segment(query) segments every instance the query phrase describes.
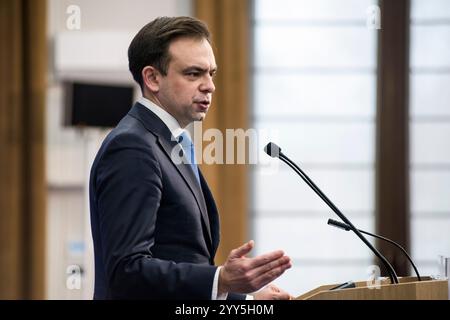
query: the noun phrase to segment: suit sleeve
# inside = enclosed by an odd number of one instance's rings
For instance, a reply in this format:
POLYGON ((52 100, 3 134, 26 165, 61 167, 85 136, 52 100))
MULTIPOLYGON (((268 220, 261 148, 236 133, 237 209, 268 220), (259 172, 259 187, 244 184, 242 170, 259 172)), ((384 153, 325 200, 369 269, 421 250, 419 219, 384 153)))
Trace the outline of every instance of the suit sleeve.
POLYGON ((162 260, 152 257, 152 247, 155 241, 155 225, 163 187, 160 168, 155 156, 149 144, 141 138, 134 135, 122 135, 113 139, 98 163, 95 188, 101 244, 106 274, 109 286, 109 293, 112 298, 127 299, 211 299, 212 285, 216 267, 207 265, 201 265, 186 263, 178 263, 162 260))
POLYGON ((246 300, 247 295, 243 294, 231 293, 229 293, 227 297, 227 300, 246 300))

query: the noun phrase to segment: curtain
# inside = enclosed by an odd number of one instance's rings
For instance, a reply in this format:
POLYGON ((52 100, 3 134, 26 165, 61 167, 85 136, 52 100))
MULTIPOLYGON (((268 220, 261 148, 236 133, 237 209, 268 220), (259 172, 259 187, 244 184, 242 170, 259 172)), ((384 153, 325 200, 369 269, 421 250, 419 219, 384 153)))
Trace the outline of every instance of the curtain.
POLYGON ((0 220, 0 299, 45 299, 45 165, 44 110, 45 106, 47 46, 46 41, 46 0, 0 0, 0 220))
MULTIPOLYGON (((218 70, 215 82, 216 90, 213 96, 213 103, 203 126, 203 132, 210 127, 218 129, 223 133, 225 143, 225 129, 248 129, 248 123, 249 103, 248 99, 249 81, 249 65, 248 61, 249 49, 249 33, 250 27, 249 4, 248 0, 194 0, 195 16, 207 24, 212 34, 212 41, 218 70)), ((211 188, 217 202, 221 221, 221 243, 216 259, 216 263, 223 263, 230 251, 249 240, 247 232, 248 216, 248 165, 240 164, 217 164, 209 165, 203 164, 201 168, 211 188)), ((212 143, 205 141, 204 146, 212 143)), ((235 157, 236 155, 236 144, 235 142, 235 157)), ((224 161, 225 159, 225 146, 224 148, 224 161)))

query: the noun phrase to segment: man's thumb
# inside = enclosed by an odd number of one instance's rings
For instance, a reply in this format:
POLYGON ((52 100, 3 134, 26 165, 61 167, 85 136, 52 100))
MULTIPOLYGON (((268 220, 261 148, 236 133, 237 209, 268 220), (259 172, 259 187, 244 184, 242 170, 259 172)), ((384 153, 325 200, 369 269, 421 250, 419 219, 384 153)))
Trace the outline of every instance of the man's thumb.
POLYGON ((231 257, 235 258, 239 258, 245 255, 251 251, 253 249, 254 245, 254 241, 252 240, 249 241, 243 245, 231 251, 231 257))

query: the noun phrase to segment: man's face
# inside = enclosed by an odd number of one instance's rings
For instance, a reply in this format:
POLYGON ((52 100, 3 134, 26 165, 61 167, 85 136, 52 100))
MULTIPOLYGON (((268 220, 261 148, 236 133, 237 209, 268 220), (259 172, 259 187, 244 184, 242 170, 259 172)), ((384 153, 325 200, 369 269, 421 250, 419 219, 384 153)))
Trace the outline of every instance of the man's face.
POLYGON ((204 119, 211 103, 212 95, 215 89, 213 78, 217 68, 213 51, 207 39, 178 38, 169 45, 169 52, 171 59, 168 68, 167 75, 161 77, 159 89, 157 96, 163 108, 171 114, 179 123, 182 128, 192 122, 204 119))

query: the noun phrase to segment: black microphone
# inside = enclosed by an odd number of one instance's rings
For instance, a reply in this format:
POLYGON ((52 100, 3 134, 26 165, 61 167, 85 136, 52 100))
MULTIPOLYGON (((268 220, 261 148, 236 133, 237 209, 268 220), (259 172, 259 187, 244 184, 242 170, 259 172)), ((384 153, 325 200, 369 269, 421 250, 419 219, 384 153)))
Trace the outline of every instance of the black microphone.
POLYGON ((389 274, 390 279, 392 284, 399 284, 397 275, 391 264, 387 260, 362 234, 334 204, 328 198, 314 183, 297 165, 281 152, 281 148, 274 143, 270 142, 264 147, 264 151, 271 157, 278 158, 284 162, 296 172, 313 190, 351 229, 372 251, 383 263, 389 274))
MULTIPOLYGON (((409 254, 407 252, 403 247, 394 241, 382 236, 374 234, 371 233, 360 229, 358 229, 358 231, 364 234, 383 240, 388 242, 400 249, 407 258, 411 264, 416 274, 419 281, 422 281, 419 273, 409 254)), ((330 218, 326 224, 348 231, 352 229, 347 224, 331 219, 330 218)))

